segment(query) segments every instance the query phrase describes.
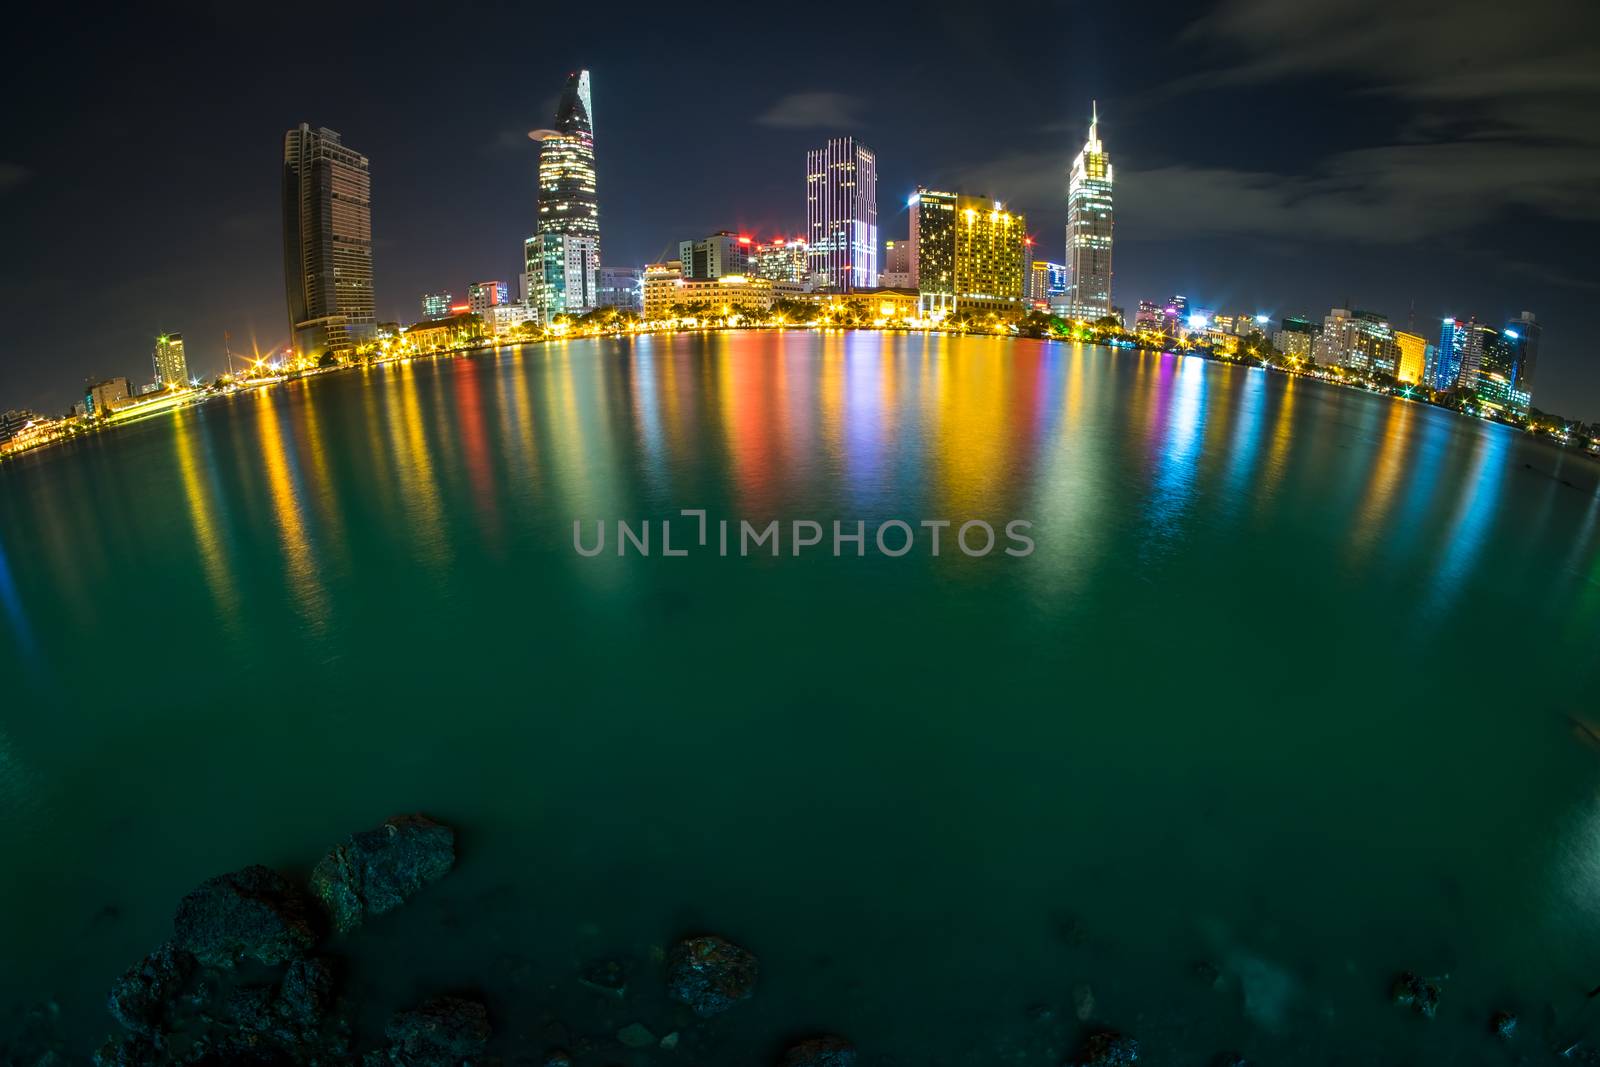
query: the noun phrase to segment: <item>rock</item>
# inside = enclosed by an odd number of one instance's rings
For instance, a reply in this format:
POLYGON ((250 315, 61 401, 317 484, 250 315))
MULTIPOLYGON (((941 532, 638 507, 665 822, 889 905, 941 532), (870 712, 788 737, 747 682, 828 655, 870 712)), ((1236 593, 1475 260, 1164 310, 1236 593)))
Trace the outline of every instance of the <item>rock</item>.
POLYGON ((285 1021, 302 1032, 313 1031, 323 1023, 333 1002, 336 977, 332 964, 327 959, 315 958, 291 960, 277 994, 275 1009, 285 1021))
POLYGON ((1214 990, 1220 990, 1223 986, 1223 975, 1216 965, 1208 961, 1200 961, 1194 964, 1194 973, 1201 982, 1214 990))
POLYGON ((718 1014, 752 995, 758 972, 758 958, 742 948, 717 936, 703 936, 682 940, 673 947, 668 958, 668 991, 672 998, 687 1005, 702 1019, 718 1014))
POLYGON ((1028 1017, 1035 1023, 1053 1023, 1058 1017, 1057 1009, 1052 1005, 1040 1002, 1029 1006, 1027 1010, 1028 1017))
POLYGON ((670 1051, 676 1049, 680 1039, 678 1032, 674 1031, 663 1037, 659 1043, 660 1048, 670 1051))
POLYGON ((628 984, 629 967, 624 961, 608 959, 591 963, 584 968, 580 975, 580 983, 597 992, 619 999, 624 999, 628 984))
POLYGON ((1212 1059, 1212 1067, 1249 1067, 1248 1061, 1242 1055, 1235 1052, 1222 1052, 1212 1059))
POLYGON ((345 843, 335 846, 316 864, 311 876, 311 890, 329 911, 335 929, 342 933, 358 928, 366 915, 380 915, 394 909, 426 885, 445 876, 455 862, 455 831, 422 815, 393 816, 377 829, 355 833, 345 843))
POLYGON ((253 866, 208 880, 181 900, 174 921, 176 947, 193 955, 201 964, 231 968, 240 958, 249 957, 265 964, 279 964, 307 952, 317 941, 304 895, 284 877, 264 866, 253 866))
POLYGON ((93 1054, 94 1067, 150 1067, 161 1062, 161 1054, 150 1038, 135 1034, 119 1039, 111 1039, 93 1054))
POLYGON ((846 1039, 837 1035, 825 1035, 805 1040, 790 1046, 786 1051, 781 1062, 783 1067, 855 1067, 857 1060, 857 1049, 846 1039))
POLYGON ((636 1049, 648 1047, 655 1045, 657 1040, 655 1035, 645 1027, 637 1023, 633 1023, 617 1031, 616 1037, 624 1046, 636 1049))
POLYGON ((1089 1036, 1079 1056, 1072 1062, 1075 1067, 1127 1067, 1138 1062, 1138 1044, 1136 1040, 1114 1031, 1101 1031, 1089 1036))
POLYGON ((1514 1013, 1503 1011, 1495 1013, 1491 1021, 1491 1026, 1494 1032, 1502 1038, 1509 1039, 1513 1036, 1517 1026, 1518 1018, 1514 1013))
POLYGON ((113 984, 108 1000, 110 1014, 123 1026, 134 1033, 150 1037, 163 1031, 169 1006, 180 992, 195 966, 194 958, 168 941, 138 962, 113 984))
POLYGON ((413 1009, 396 1013, 384 1031, 391 1043, 390 1061, 405 1067, 450 1067, 468 1059, 482 1055, 491 1034, 487 1011, 483 1003, 459 997, 441 996, 413 1009))
POLYGON ((572 1059, 565 1050, 558 1049, 552 1051, 545 1056, 542 1062, 542 1067, 572 1067, 572 1059))
POLYGON ((1437 985, 1420 977, 1413 972, 1407 971, 1399 975, 1395 980, 1392 987, 1392 996, 1395 1004, 1410 1007, 1417 1015, 1432 1019, 1437 1011, 1439 992, 1437 985))

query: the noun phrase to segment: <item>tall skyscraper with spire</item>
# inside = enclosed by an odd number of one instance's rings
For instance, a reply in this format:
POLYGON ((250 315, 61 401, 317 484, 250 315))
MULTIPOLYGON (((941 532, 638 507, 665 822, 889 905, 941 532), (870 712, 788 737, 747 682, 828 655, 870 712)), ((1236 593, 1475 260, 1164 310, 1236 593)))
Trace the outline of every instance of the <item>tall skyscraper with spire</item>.
POLYGON ((317 358, 328 352, 345 353, 376 335, 373 275, 369 164, 366 157, 342 144, 338 132, 302 124, 286 133, 282 184, 284 259, 287 305, 296 355, 317 358))
POLYGON ((570 74, 556 112, 554 128, 531 131, 529 137, 540 143, 536 233, 523 246, 530 287, 528 295, 541 322, 548 322, 557 315, 581 313, 598 306, 598 277, 600 266, 600 243, 590 75, 586 69, 570 74))
POLYGON ((1098 133, 1097 102, 1092 105, 1092 117, 1087 140, 1073 162, 1068 181, 1068 220, 1066 226, 1067 288, 1056 308, 1070 317, 1092 320, 1111 314, 1113 209, 1113 169, 1098 133))

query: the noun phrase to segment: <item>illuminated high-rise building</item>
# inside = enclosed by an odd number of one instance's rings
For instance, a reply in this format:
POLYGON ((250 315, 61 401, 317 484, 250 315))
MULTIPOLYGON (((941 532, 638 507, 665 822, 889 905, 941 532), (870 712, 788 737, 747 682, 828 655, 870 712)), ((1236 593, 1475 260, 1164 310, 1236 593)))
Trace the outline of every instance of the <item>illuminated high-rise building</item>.
POLYGON ((426 320, 446 317, 450 314, 453 296, 450 292, 423 294, 420 301, 422 318, 426 320))
POLYGON ((751 269, 755 276, 774 281, 800 283, 807 282, 807 269, 808 249, 806 241, 799 237, 789 240, 779 237, 770 242, 754 244, 750 255, 751 269))
POLYGON ((1023 215, 1006 211, 1003 204, 970 196, 920 189, 911 201, 911 232, 916 243, 915 260, 920 313, 936 317, 963 312, 1016 313, 1022 310, 1027 225, 1023 215))
POLYGON ((1532 312, 1523 311, 1518 318, 1507 323, 1504 334, 1515 343, 1515 367, 1514 388, 1530 397, 1533 390, 1542 328, 1532 312))
POLYGON ((1447 391, 1455 388, 1460 374, 1463 343, 1466 336, 1465 323, 1452 318, 1445 318, 1442 323, 1441 332, 1434 363, 1434 372, 1431 384, 1432 388, 1439 391, 1447 391))
MULTIPOLYGON (((1067 278, 1068 272, 1066 265, 1042 260, 1034 260, 1029 269, 1025 295, 1027 299, 1035 303, 1047 304, 1062 298, 1066 293, 1068 282, 1067 278)), ((1141 311, 1148 302, 1141 302, 1141 311)))
POLYGON ((1483 365, 1486 343, 1501 336, 1499 330, 1471 318, 1465 323, 1457 323, 1456 328, 1462 335, 1458 343, 1460 354, 1459 372, 1455 381, 1455 387, 1469 391, 1477 390, 1479 372, 1483 365))
POLYGON ((468 307, 470 312, 482 316, 486 315, 491 307, 509 303, 509 286, 505 281, 491 280, 470 284, 468 292, 468 307))
POLYGON ((1093 111, 1087 140, 1073 162, 1068 181, 1068 220, 1066 226, 1066 263, 1068 270, 1068 285, 1061 307, 1065 314, 1075 318, 1096 319, 1111 314, 1113 209, 1113 168, 1098 134, 1097 103, 1093 111))
POLYGON ((153 354, 153 362, 156 384, 161 387, 183 388, 189 384, 189 372, 187 366, 183 339, 180 333, 163 334, 157 338, 153 354))
POLYGON ((600 251, 593 122, 589 71, 581 70, 570 74, 557 110, 554 129, 533 130, 528 136, 540 143, 538 217, 535 235, 524 243, 524 260, 531 284, 532 303, 540 321, 548 322, 557 315, 581 313, 596 308, 600 251))
POLYGON ((878 238, 876 192, 876 154, 850 137, 830 139, 824 146, 807 152, 806 207, 807 211, 808 273, 819 286, 839 291, 876 286, 878 274, 878 238))
POLYGON ((338 133, 325 127, 314 130, 304 123, 286 133, 282 190, 285 283, 290 324, 296 355, 316 358, 327 352, 346 352, 376 336, 373 278, 369 164, 367 158, 342 144, 338 133))
POLYGON ((1419 335, 1403 331, 1394 331, 1393 338, 1399 350, 1398 368, 1395 375, 1399 381, 1410 383, 1418 383, 1423 381, 1427 362, 1427 352, 1428 344, 1425 338, 1419 335))

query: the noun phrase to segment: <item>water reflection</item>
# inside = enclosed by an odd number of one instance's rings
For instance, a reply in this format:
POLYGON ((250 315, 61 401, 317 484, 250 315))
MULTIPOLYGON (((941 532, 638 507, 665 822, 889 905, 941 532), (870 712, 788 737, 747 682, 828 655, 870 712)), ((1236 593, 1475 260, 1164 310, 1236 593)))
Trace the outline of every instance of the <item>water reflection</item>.
POLYGON ((1504 479, 1506 453, 1510 444, 1512 431, 1496 426, 1486 426, 1479 432, 1473 457, 1460 485, 1457 506, 1438 549, 1439 559, 1428 608, 1432 613, 1441 610, 1459 593, 1484 545, 1497 514, 1497 500, 1504 479))
MULTIPOLYGON (((182 408, 174 416, 173 436, 183 491, 206 582, 225 626, 231 630, 235 627, 238 601, 217 514, 217 501, 213 494, 214 475, 203 477, 197 444, 201 415, 195 408, 182 408)), ((205 464, 209 472, 214 466, 207 440, 205 464)))
POLYGON ((275 395, 264 391, 257 394, 260 432, 260 453, 266 470, 269 492, 282 550, 287 567, 291 593, 301 615, 316 633, 326 630, 329 607, 328 598, 319 578, 314 546, 307 528, 301 504, 301 491, 288 445, 282 433, 275 395))

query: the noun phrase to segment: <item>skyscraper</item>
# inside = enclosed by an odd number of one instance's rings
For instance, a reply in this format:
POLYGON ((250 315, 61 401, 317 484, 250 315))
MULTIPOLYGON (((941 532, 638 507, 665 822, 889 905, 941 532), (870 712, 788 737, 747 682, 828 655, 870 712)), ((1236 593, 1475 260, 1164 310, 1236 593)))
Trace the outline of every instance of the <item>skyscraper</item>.
POLYGON ((1514 389, 1531 397, 1533 388, 1542 329, 1532 312, 1523 311, 1518 318, 1507 323, 1504 334, 1515 343, 1515 366, 1514 389))
POLYGON ((874 287, 878 280, 878 241, 876 195, 876 154, 850 137, 830 139, 824 146, 807 152, 806 206, 807 210, 808 272, 818 285, 838 290, 874 287))
POLYGON ((582 313, 599 305, 597 296, 600 249, 593 122, 589 71, 570 73, 555 116, 555 128, 531 131, 530 138, 540 142, 537 233, 524 243, 525 264, 532 284, 532 302, 540 321, 547 322, 557 315, 582 313))
POLYGON ((1404 331, 1394 331, 1393 338, 1399 349, 1399 364, 1396 373, 1397 379, 1403 382, 1414 383, 1423 381, 1427 364, 1427 340, 1419 335, 1404 331))
POLYGON ((1066 262, 1068 269, 1068 284, 1062 307, 1067 316, 1092 320, 1111 314, 1113 206, 1112 198, 1113 168, 1098 135, 1097 103, 1093 109, 1088 138, 1072 164, 1068 185, 1068 221, 1066 227, 1066 262))
POLYGON ((304 123, 285 134, 283 189, 284 268, 288 311, 296 355, 316 357, 326 352, 345 353, 376 335, 373 283, 370 178, 367 158, 341 144, 339 133, 325 128, 314 130, 304 123))
POLYGON ((1441 332, 1435 359, 1432 388, 1438 391, 1447 391, 1455 388, 1460 374, 1463 345, 1466 335, 1466 323, 1461 323, 1453 318, 1444 318, 1442 322, 1441 332))
POLYGON ((679 259, 683 265, 684 278, 700 280, 711 280, 727 275, 743 275, 749 273, 751 268, 750 258, 754 243, 751 237, 737 235, 729 231, 720 231, 701 239, 679 242, 679 259))
POLYGON ((157 338, 153 354, 153 362, 156 384, 161 387, 184 388, 189 384, 189 374, 186 361, 183 339, 181 333, 164 334, 157 338))
POLYGON ((440 292, 422 295, 421 300, 421 312, 423 320, 442 318, 449 315, 453 297, 450 292, 440 292))

